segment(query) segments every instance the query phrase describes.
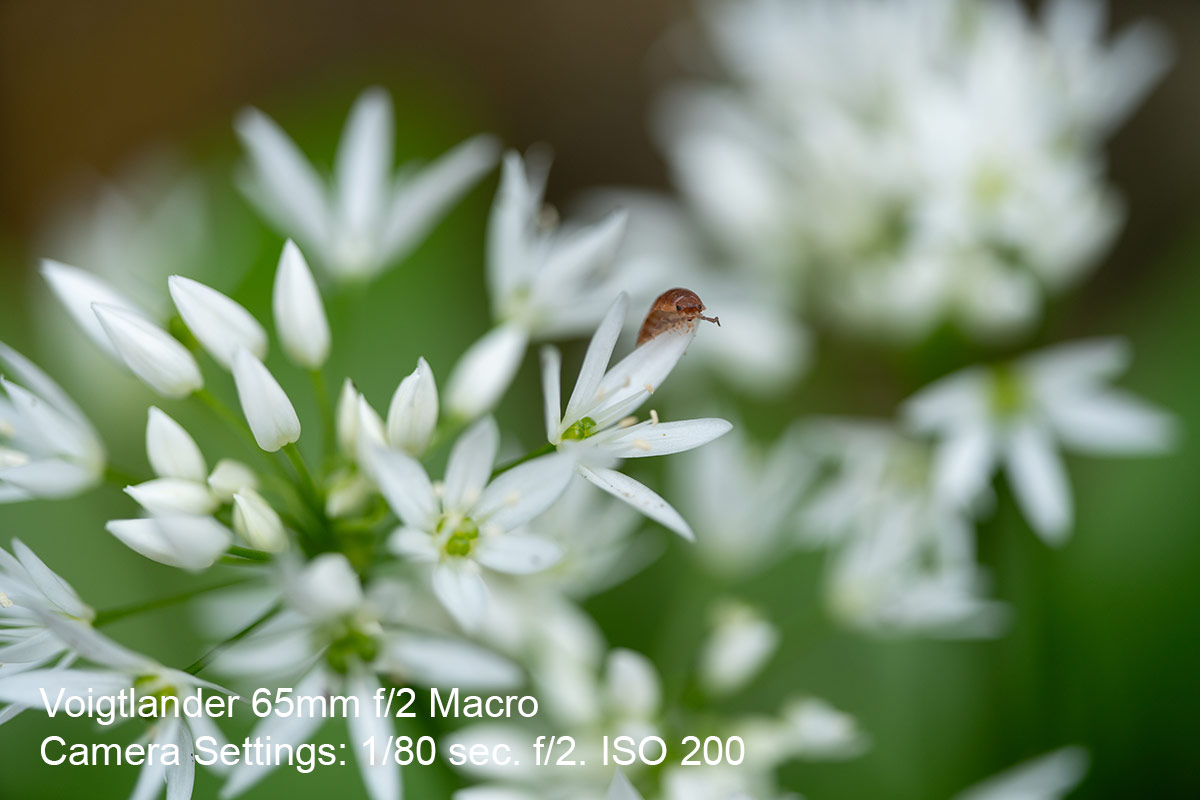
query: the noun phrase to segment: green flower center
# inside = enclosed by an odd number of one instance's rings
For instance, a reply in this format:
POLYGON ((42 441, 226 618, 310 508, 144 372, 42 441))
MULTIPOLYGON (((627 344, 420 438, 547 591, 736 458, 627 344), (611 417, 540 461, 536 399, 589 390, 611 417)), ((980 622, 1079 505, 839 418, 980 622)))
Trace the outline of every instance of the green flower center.
POLYGON ((445 553, 451 556, 464 557, 470 555, 479 536, 479 527, 471 518, 463 518, 448 538, 444 546, 445 553))
POLYGON ((331 668, 340 674, 346 674, 349 670, 351 663, 357 661, 365 664, 373 662, 378 653, 378 643, 374 637, 354 627, 349 627, 330 644, 326 652, 326 659, 331 668))
POLYGON ((583 417, 568 428, 562 435, 562 440, 582 440, 593 434, 597 426, 596 421, 590 417, 583 417))
POLYGON ((1021 377, 1011 365, 1002 364, 995 367, 992 371, 989 401, 993 412, 997 417, 1006 418, 1014 416, 1024 409, 1028 401, 1027 388, 1021 377))

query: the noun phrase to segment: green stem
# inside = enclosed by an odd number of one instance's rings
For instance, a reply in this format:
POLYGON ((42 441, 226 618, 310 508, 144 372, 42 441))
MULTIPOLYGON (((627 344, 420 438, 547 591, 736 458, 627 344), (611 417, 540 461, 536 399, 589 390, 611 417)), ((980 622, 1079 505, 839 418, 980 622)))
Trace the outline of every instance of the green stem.
POLYGON ((327 460, 333 453, 335 445, 335 421, 334 412, 329 393, 323 373, 318 368, 309 372, 314 394, 321 417, 324 449, 323 450, 324 456, 327 460))
POLYGON ((193 395, 223 422, 231 427, 244 437, 246 437, 253 450, 257 452, 262 452, 252 431, 246 421, 221 401, 206 388, 200 388, 193 395))
POLYGON ((221 652, 249 635, 272 618, 283 608, 278 602, 252 622, 224 641, 213 648, 192 664, 187 667, 184 671, 195 676, 210 663, 221 652))
POLYGON ((249 578, 239 578, 220 583, 196 588, 146 602, 102 610, 97 613, 92 623, 94 627, 99 627, 129 616, 166 607, 183 602, 205 593, 226 588, 247 582, 249 578))
POLYGON ((283 446, 282 451, 289 461, 299 477, 304 492, 310 500, 317 505, 313 506, 314 510, 318 510, 320 496, 315 482, 305 463, 301 454, 293 442, 283 446))
POLYGON ((554 444, 547 442, 540 447, 514 460, 499 466, 492 473, 491 478, 494 479, 501 474, 521 464, 541 456, 553 453, 556 449, 554 444))
POLYGON ((231 545, 227 551, 228 555, 234 556, 243 559, 258 562, 269 562, 272 558, 271 554, 267 552, 245 547, 235 545, 231 545))

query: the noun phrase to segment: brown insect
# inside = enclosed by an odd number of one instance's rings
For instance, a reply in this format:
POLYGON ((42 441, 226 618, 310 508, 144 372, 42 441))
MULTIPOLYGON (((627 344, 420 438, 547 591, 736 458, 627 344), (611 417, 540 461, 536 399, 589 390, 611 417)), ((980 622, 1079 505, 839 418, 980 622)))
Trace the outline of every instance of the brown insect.
POLYGON ((682 288, 673 288, 660 295, 654 302, 647 315, 639 332, 637 344, 639 346, 668 330, 678 330, 686 326, 690 328, 699 319, 720 324, 719 317, 703 317, 704 305, 695 292, 682 288))

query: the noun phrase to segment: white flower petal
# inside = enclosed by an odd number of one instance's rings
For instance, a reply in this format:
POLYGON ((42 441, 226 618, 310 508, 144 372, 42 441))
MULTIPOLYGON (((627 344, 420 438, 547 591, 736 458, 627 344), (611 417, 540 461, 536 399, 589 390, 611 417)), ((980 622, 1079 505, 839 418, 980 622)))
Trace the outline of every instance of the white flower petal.
POLYGON ((95 439, 95 434, 85 415, 60 386, 35 364, 15 350, 0 341, 0 366, 19 383, 50 404, 60 413, 72 419, 80 430, 87 430, 95 439))
POLYGON ((36 461, 0 470, 0 483, 9 485, 0 488, 14 488, 20 493, 6 499, 21 500, 29 497, 64 498, 78 494, 96 484, 100 477, 96 469, 63 459, 54 458, 36 461))
POLYGON ((401 520, 410 527, 432 530, 439 512, 439 502, 424 467, 409 455, 401 452, 375 449, 368 459, 371 474, 388 504, 401 520))
POLYGON ((560 497, 574 476, 573 461, 560 454, 549 454, 518 465, 504 472, 488 485, 471 513, 478 521, 503 531, 510 531, 523 525, 542 513, 560 497))
POLYGON ((298 612, 314 620, 327 621, 339 619, 360 607, 363 601, 362 584, 346 556, 340 553, 324 553, 315 557, 285 581, 285 592, 289 605, 298 612))
POLYGON ((621 771, 619 769, 615 771, 613 779, 610 785, 606 796, 606 800, 644 800, 641 796, 621 771))
POLYGON ((563 556, 563 549, 553 541, 539 536, 511 532, 481 540, 475 547, 472 555, 480 564, 495 571, 513 574, 530 574, 542 571, 559 562, 563 556))
POLYGON ((413 455, 420 456, 427 449, 436 428, 438 416, 438 396, 436 384, 432 371, 424 358, 419 358, 416 370, 401 381, 392 398, 387 414, 387 438, 390 446, 401 449, 413 455))
POLYGON ((1033 528, 1046 543, 1056 546, 1064 544, 1071 531, 1072 519, 1072 501, 1065 469, 1046 432, 1029 425, 1022 425, 1012 431, 1007 450, 1007 473, 1017 500, 1033 528))
POLYGON ((385 90, 375 87, 363 91, 356 100, 344 126, 334 165, 334 174, 339 222, 352 235, 365 235, 378 221, 382 213, 393 160, 392 146, 393 138, 391 101, 385 90))
POLYGON ((254 472, 246 465, 233 459, 221 459, 207 478, 207 482, 214 495, 223 503, 231 502, 234 494, 245 489, 258 489, 258 479, 254 472))
POLYGON ((495 327, 474 343, 460 358, 453 369, 447 383, 447 408, 455 415, 464 419, 473 419, 490 410, 496 405, 513 380, 529 340, 528 334, 522 326, 513 321, 495 327))
POLYGON ((88 337, 112 357, 119 358, 117 351, 92 310, 92 303, 100 303, 124 309, 134 313, 143 313, 134 303, 101 278, 85 270, 45 258, 41 266, 41 273, 59 300, 73 319, 88 337))
POLYGON ((457 439, 450 453, 445 476, 442 503, 444 509, 465 512, 472 508, 479 500, 490 476, 499 444, 499 432, 495 419, 489 416, 475 423, 457 439))
POLYGON ((615 648, 608 656, 605 674, 605 690, 612 705, 633 718, 651 718, 658 713, 662 700, 662 690, 659 677, 653 663, 645 655, 629 649, 615 648))
MULTIPOLYGON (((605 371, 622 328, 628 307, 628 298, 623 292, 614 301, 598 327, 590 342, 574 388, 563 416, 564 423, 572 424, 584 416, 598 402, 597 393, 605 376, 605 371)), ((609 387, 604 396, 613 390, 609 387)))
POLYGON ((1045 410, 1058 437, 1068 446, 1080 452, 1096 454, 1116 454, 1161 453, 1170 450, 1176 438, 1176 426, 1172 417, 1124 391, 1112 389, 1090 393, 1049 405, 1045 410))
POLYGON ((559 436, 561 402, 561 354, 557 348, 547 344, 541 350, 540 355, 542 379, 544 422, 547 441, 554 442, 559 436))
POLYGON ((176 307, 188 328, 210 355, 224 368, 231 370, 235 354, 241 347, 261 359, 265 357, 268 343, 265 329, 243 306, 215 289, 188 278, 173 274, 168 280, 169 291, 176 307))
POLYGON ((42 669, 28 671, 0 678, 0 701, 8 702, 27 707, 43 707, 41 692, 43 688, 49 697, 55 697, 61 689, 65 690, 65 696, 76 696, 87 698, 91 689, 93 696, 110 696, 131 685, 132 679, 124 674, 94 670, 64 669, 42 669))
POLYGON ((240 348, 233 356, 233 373, 241 407, 257 443, 264 451, 273 452, 299 439, 301 426, 295 410, 285 392, 262 362, 250 352, 240 348))
POLYGON ((440 552, 436 542, 432 535, 427 531, 411 527, 399 527, 391 534, 388 540, 389 551, 415 561, 426 563, 432 563, 438 560, 440 552))
POLYGON ((987 489, 998 455, 994 436, 990 428, 983 426, 969 426, 944 440, 937 448, 934 467, 934 489, 939 497, 958 507, 968 507, 987 489))
POLYGON ((620 458, 631 458, 664 455, 682 452, 699 447, 727 433, 733 427, 730 422, 717 418, 704 418, 681 421, 656 423, 651 421, 637 424, 604 437, 603 446, 620 458))
POLYGON ((384 222, 381 237, 382 262, 393 263, 407 255, 448 208, 495 166, 499 150, 498 142, 492 136, 476 136, 461 143, 412 176, 401 180, 396 188, 390 209, 384 222))
POLYGON ((31 549, 18 539, 14 538, 11 545, 13 552, 23 569, 35 586, 50 602, 69 615, 81 618, 92 614, 91 609, 83 603, 73 588, 63 579, 46 565, 31 549))
MULTIPOLYGON (((366 674, 360 670, 351 675, 347 687, 350 694, 358 699, 357 714, 349 715, 347 722, 352 741, 359 743, 371 740, 377 743, 386 743, 395 735, 391 717, 379 714, 380 707, 373 697, 379 682, 369 681, 366 674)), ((361 749, 357 755, 356 762, 370 798, 374 800, 398 800, 401 796, 400 769, 387 752, 377 754, 375 763, 368 763, 369 749, 361 749)))
POLYGON ((166 789, 166 800, 189 800, 192 795, 195 769, 194 746, 189 728, 182 720, 168 718, 159 722, 167 728, 160 736, 165 742, 173 744, 178 748, 181 755, 178 765, 168 765, 165 771, 166 789))
POLYGON ((518 687, 523 681, 523 672, 516 663, 498 654, 479 646, 459 639, 416 633, 395 633, 386 636, 383 658, 403 672, 425 685, 469 689, 504 689, 518 687))
POLYGON ((280 552, 287 547, 287 537, 283 523, 279 515, 262 496, 250 488, 244 488, 233 495, 233 528, 247 543, 250 547, 267 552, 280 552))
POLYGON ((203 456, 195 441, 180 424, 158 408, 152 406, 149 410, 146 434, 146 445, 148 457, 154 473, 161 478, 172 478, 201 483, 206 481, 207 467, 203 456))
POLYGON ((467 559, 458 558, 439 564, 434 568, 432 576, 432 586, 435 594, 443 606, 454 618, 463 629, 469 632, 477 630, 484 621, 488 598, 488 591, 478 568, 473 562, 467 559))
POLYGON ((604 468, 593 469, 581 464, 578 468, 580 474, 590 482, 628 504, 646 516, 656 521, 690 541, 694 541, 695 537, 690 527, 673 507, 651 490, 635 480, 615 470, 604 468))
POLYGON ((290 239, 285 242, 276 272, 272 296, 272 307, 276 330, 286 355, 296 364, 309 370, 318 370, 326 362, 331 346, 330 328, 318 287, 308 264, 297 245, 290 239))
POLYGON ((608 371, 601 382, 599 392, 605 405, 614 405, 631 396, 643 391, 653 392, 659 387, 682 357, 696 333, 695 325, 681 330, 669 330, 659 334, 636 349, 608 371))
POLYGON ((1064 748, 1025 762, 970 788, 956 796, 953 800, 1059 800, 1069 794, 1082 780, 1088 768, 1088 755, 1084 749, 1076 746, 1064 748))
POLYGON ((219 503, 204 483, 174 478, 158 478, 135 485, 125 487, 125 492, 147 511, 158 514, 179 514, 208 515, 217 509, 219 503))
POLYGON ((212 517, 172 516, 140 519, 113 520, 106 524, 106 529, 132 549, 151 559, 167 565, 195 571, 207 568, 232 544, 233 534, 212 517))
POLYGON ((161 328, 140 315, 118 307, 104 304, 94 304, 93 309, 114 347, 126 365, 136 376, 161 395, 176 398, 190 394, 203 386, 203 379, 195 359, 185 347, 161 328))

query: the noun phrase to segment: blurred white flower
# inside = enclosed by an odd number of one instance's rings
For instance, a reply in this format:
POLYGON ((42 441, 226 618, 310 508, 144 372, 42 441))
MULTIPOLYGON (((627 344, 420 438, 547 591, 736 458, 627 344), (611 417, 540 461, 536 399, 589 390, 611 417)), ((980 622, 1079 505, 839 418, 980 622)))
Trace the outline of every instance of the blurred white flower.
POLYGON ((986 599, 987 579, 975 559, 974 532, 960 510, 934 489, 932 456, 927 448, 885 425, 837 420, 819 420, 805 431, 805 446, 830 467, 830 473, 800 509, 800 544, 825 546, 834 551, 825 577, 827 600, 834 614, 845 623, 877 632, 928 633, 951 637, 995 636, 1002 631, 1006 616, 1002 605, 986 599))
POLYGON ((621 771, 618 769, 615 773, 613 779, 606 796, 606 800, 644 800, 641 796, 621 771))
POLYGON ((277 124, 257 109, 247 108, 235 119, 235 128, 249 156, 248 174, 242 175, 242 188, 255 205, 284 233, 299 242, 333 278, 340 281, 370 278, 398 262, 414 249, 439 218, 495 164, 498 148, 492 137, 478 136, 464 142, 424 168, 405 163, 397 174, 393 170, 393 137, 391 100, 385 91, 375 88, 364 91, 354 104, 343 131, 330 181, 326 181, 277 124))
POLYGON ((1089 759, 1087 751, 1079 746, 1064 748, 1025 762, 970 788, 955 796, 954 800, 1060 800, 1072 792, 1083 779, 1087 771, 1089 759))
POLYGON ((254 354, 241 347, 233 356, 233 373, 242 410, 257 443, 265 451, 274 452, 298 440, 301 432, 301 425, 291 401, 264 364, 254 354))
POLYGON ((127 298, 105 280, 85 270, 49 259, 43 259, 41 266, 41 273, 59 301, 74 321, 87 336, 103 350, 115 359, 120 360, 118 353, 92 307, 95 302, 124 309, 131 312, 144 314, 135 303, 127 298))
POLYGON ((712 628, 701 649, 699 672, 700 683, 708 690, 720 695, 733 693, 744 687, 755 677, 778 648, 781 637, 779 629, 756 609, 744 603, 730 600, 722 602, 712 610, 712 628))
MULTIPOLYGON (((58 666, 0 676, 0 700, 22 706, 42 705, 42 692, 53 698, 62 690, 66 697, 76 697, 93 702, 100 697, 115 698, 118 692, 135 687, 139 696, 174 696, 180 698, 195 694, 196 688, 229 694, 226 689, 182 671, 168 668, 109 639, 81 620, 38 611, 36 615, 55 637, 68 646, 74 655, 98 665, 101 669, 58 666)), ((225 738, 210 718, 203 715, 189 716, 179 714, 160 718, 154 722, 147 737, 152 745, 172 744, 181 750, 178 764, 165 763, 163 758, 147 759, 131 796, 140 800, 148 800, 158 796, 166 781, 169 797, 187 798, 191 796, 195 767, 193 742, 197 736, 211 736, 218 747, 225 743, 225 738)))
POLYGON ((148 459, 155 474, 161 478, 172 478, 202 483, 206 481, 207 469, 205 460, 196 442, 181 425, 157 407, 151 406, 148 411, 146 434, 146 447, 148 459))
POLYGON ((277 267, 272 296, 272 306, 276 329, 286 354, 295 363, 310 370, 319 370, 327 359, 331 344, 330 328, 317 284, 300 250, 290 238, 285 244, 277 267))
POLYGON ((399 451, 375 449, 370 471, 383 496, 403 523, 388 540, 392 551, 419 562, 433 564, 432 585, 437 597, 464 629, 475 630, 483 621, 487 605, 487 591, 481 568, 516 574, 533 573, 549 567, 561 557, 561 549, 550 540, 525 532, 524 525, 548 508, 562 493, 573 475, 571 462, 558 454, 539 457, 491 477, 499 441, 499 431, 490 416, 474 425, 458 438, 449 456, 444 483, 435 488, 421 463, 399 451))
POLYGON ((268 346, 267 333, 260 323, 240 304, 220 292, 192 279, 173 274, 168 280, 168 288, 173 301, 187 327, 209 354, 225 369, 232 369, 235 354, 240 349, 245 349, 259 359, 265 358, 268 346))
POLYGON ((263 497, 252 488, 242 488, 232 496, 233 508, 233 528, 251 548, 267 552, 279 552, 287 546, 286 530, 279 515, 263 497))
POLYGON ((258 485, 257 477, 253 471, 244 464, 233 459, 220 459, 206 481, 216 497, 222 502, 227 503, 232 502, 233 495, 243 489, 256 489, 258 485))
POLYGON ((92 307, 111 343, 130 371, 158 394, 172 398, 184 397, 203 387, 203 378, 195 358, 183 345, 163 329, 138 313, 116 306, 95 302, 92 307))
POLYGON ((78 494, 102 480, 106 465, 105 449, 97 433, 80 409, 54 381, 33 363, 7 345, 0 343, 0 457, 0 504, 40 497, 59 498, 78 494))
MULTIPOLYGON (((41 620, 37 612, 55 614, 90 624, 96 613, 82 601, 74 589, 51 569, 29 548, 18 539, 12 539, 12 555, 0 547, 0 679, 43 666, 57 660, 57 667, 68 666, 77 657, 70 645, 55 635, 41 620)), ((12 718, 25 708, 25 704, 14 703, 0 711, 0 725, 12 718)))
POLYGON ((679 186, 702 231, 729 254, 731 262, 770 282, 789 278, 796 290, 808 292, 826 314, 857 329, 905 338, 923 335, 945 319, 959 323, 972 335, 992 338, 1027 326, 1038 317, 1045 296, 1069 286, 1095 265, 1118 229, 1122 210, 1104 176, 1102 142, 1157 81, 1169 60, 1161 32, 1146 24, 1135 25, 1108 45, 1100 4, 1071 0, 1048 2, 1042 24, 1016 4, 983 0, 868 2, 864 0, 756 0, 702 4, 704 32, 732 84, 702 83, 673 90, 662 104, 658 129, 679 186))
POLYGON ((935 466, 935 485, 941 497, 964 508, 979 502, 994 472, 1002 467, 1031 526, 1049 544, 1062 545, 1070 534, 1073 518, 1071 493, 1058 447, 1083 453, 1117 455, 1165 452, 1175 440, 1174 419, 1127 392, 1105 385, 1129 367, 1130 349, 1122 339, 1106 339, 1057 345, 1010 363, 969 368, 942 379, 917 393, 902 409, 908 426, 914 432, 936 435, 940 441, 935 466))
POLYGON ((581 476, 686 539, 695 539, 690 526, 669 503, 641 483, 610 467, 620 459, 673 454, 696 448, 728 432, 732 424, 719 418, 697 419, 674 422, 659 422, 656 415, 642 423, 627 424, 627 420, 666 379, 696 334, 694 326, 670 329, 647 341, 611 368, 606 369, 624 320, 628 302, 622 293, 608 310, 592 338, 565 411, 561 411, 561 357, 558 350, 548 345, 541 351, 546 440, 575 461, 581 476))
POLYGON ((106 529, 131 549, 150 559, 166 565, 193 571, 208 569, 233 542, 233 533, 213 517, 176 513, 164 513, 145 518, 113 520, 106 523, 106 529))
POLYGON ((415 456, 421 456, 428 447, 437 426, 438 414, 438 396, 436 384, 432 371, 424 358, 419 358, 416 370, 401 381, 393 395, 388 410, 386 424, 387 440, 390 447, 397 448, 415 456))
POLYGON ((731 432, 701 450, 670 462, 673 492, 692 513, 697 537, 697 551, 709 569, 724 575, 745 575, 777 561, 780 555, 790 549, 791 522, 801 496, 815 478, 814 458, 800 445, 801 431, 798 425, 786 431, 768 448, 757 447, 747 440, 740 425, 735 425, 731 432))

